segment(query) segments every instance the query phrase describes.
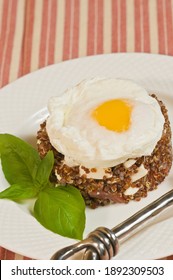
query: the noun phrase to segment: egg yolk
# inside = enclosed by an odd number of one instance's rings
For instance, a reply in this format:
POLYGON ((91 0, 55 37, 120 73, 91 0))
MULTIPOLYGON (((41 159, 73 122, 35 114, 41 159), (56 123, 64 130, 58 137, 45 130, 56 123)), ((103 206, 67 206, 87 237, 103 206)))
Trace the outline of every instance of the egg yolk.
POLYGON ((92 113, 92 115, 97 122, 102 126, 103 126, 109 130, 111 130, 117 132, 121 132, 126 131, 129 129, 131 120, 131 116, 132 106, 127 100, 119 99, 113 99, 115 100, 110 100, 103 103, 96 108, 92 113))

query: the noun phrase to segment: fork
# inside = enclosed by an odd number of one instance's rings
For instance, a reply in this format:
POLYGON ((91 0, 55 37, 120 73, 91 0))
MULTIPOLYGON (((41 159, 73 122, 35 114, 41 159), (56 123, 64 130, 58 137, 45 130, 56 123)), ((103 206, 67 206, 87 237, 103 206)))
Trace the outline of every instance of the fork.
POLYGON ((81 259, 86 260, 108 260, 114 257, 118 253, 120 245, 129 238, 142 229, 146 226, 150 225, 151 223, 160 213, 169 208, 173 205, 173 189, 162 196, 127 219, 118 225, 111 229, 104 227, 99 227, 90 233, 87 238, 75 244, 66 247, 61 249, 54 254, 51 258, 51 260, 64 260, 69 258, 73 256, 78 253, 82 254, 81 255, 81 259))

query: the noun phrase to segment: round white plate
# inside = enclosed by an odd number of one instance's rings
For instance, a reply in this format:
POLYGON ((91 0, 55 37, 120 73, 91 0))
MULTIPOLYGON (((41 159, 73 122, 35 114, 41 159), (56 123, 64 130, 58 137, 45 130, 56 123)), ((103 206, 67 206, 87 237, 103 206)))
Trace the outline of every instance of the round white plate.
MULTIPOLYGON (((146 54, 122 54, 115 54, 101 55, 77 59, 50 66, 25 76, 0 90, 0 134, 5 132, 14 134, 35 145, 36 140, 35 136, 40 124, 47 116, 47 110, 46 108, 49 97, 63 94, 65 89, 72 86, 85 79, 97 76, 110 77, 120 77, 134 80, 150 91, 156 92, 160 98, 164 101, 169 111, 170 120, 173 121, 173 58, 166 56, 146 54)), ((62 237, 47 230, 38 223, 28 212, 26 205, 20 205, 8 200, 0 200, 0 245, 8 249, 13 251, 35 259, 49 259, 56 250, 76 242, 75 240, 62 237)), ((167 213, 163 215, 151 226, 137 234, 123 244, 120 248, 120 252, 114 259, 154 259, 159 258, 173 254, 173 218, 171 218, 171 211, 167 211, 167 213)), ((86 209, 86 225, 84 237, 98 226, 104 226, 111 228, 124 220, 168 191, 173 187, 172 183, 173 175, 171 170, 170 174, 157 190, 149 193, 148 197, 139 202, 131 202, 127 205, 119 204, 98 208, 94 210, 90 209, 86 209)), ((0 191, 8 186, 1 171, 0 176, 0 191)))

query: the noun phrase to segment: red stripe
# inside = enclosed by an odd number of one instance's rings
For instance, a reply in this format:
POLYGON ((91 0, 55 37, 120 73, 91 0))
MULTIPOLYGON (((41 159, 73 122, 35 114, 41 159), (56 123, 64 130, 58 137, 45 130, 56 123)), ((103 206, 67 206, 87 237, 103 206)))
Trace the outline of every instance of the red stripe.
POLYGON ((0 247, 0 260, 5 260, 6 256, 6 249, 2 247, 0 247))
POLYGON ((112 0, 112 52, 117 52, 118 50, 118 4, 117 0, 112 0))
POLYGON ((6 40, 7 32, 6 33, 7 29, 7 22, 8 16, 9 2, 8 0, 4 0, 3 3, 2 20, 1 24, 1 28, 0 32, 1 30, 0 43, 0 86, 2 82, 1 70, 2 68, 2 60, 4 48, 4 45, 6 40))
POLYGON ((79 17, 80 1, 78 0, 74 0, 74 15, 73 32, 73 36, 72 40, 73 38, 72 45, 72 58, 74 58, 78 57, 79 43, 79 17))
POLYGON ((134 2, 134 6, 135 22, 135 52, 140 52, 142 51, 141 46, 142 48, 141 43, 141 20, 140 22, 141 18, 140 5, 141 4, 140 0, 135 0, 134 2))
POLYGON ((72 4, 71 0, 66 0, 65 9, 65 20, 64 33, 64 37, 63 54, 63 60, 66 60, 70 58, 70 42, 71 38, 70 34, 71 22, 71 2, 72 4))
POLYGON ((44 67, 46 64, 46 46, 48 30, 48 5, 49 1, 47 0, 43 0, 43 5, 42 16, 42 20, 41 37, 40 43, 39 60, 39 68, 44 67))
POLYGON ((98 7, 97 11, 98 15, 97 28, 97 54, 103 53, 103 0, 98 0, 98 4, 97 7, 98 7))
POLYGON ((167 36, 167 43, 168 47, 167 54, 169 55, 173 55, 173 27, 172 12, 173 12, 171 4, 171 0, 167 0, 166 2, 165 0, 166 8, 166 20, 167 36))
POLYGON ((20 59, 19 63, 18 76, 19 77, 21 77, 23 74, 23 67, 24 53, 24 47, 23 49, 24 42, 22 42, 22 46, 20 59))
POLYGON ((150 52, 150 38, 149 33, 150 35, 149 20, 149 13, 148 0, 144 0, 142 1, 143 9, 143 27, 144 43, 144 49, 143 47, 144 52, 150 52))
POLYGON ((24 255, 23 260, 33 260, 31 258, 25 256, 24 255))
POLYGON ((120 40, 121 38, 120 43, 120 52, 126 52, 126 0, 121 0, 120 3, 120 14, 121 18, 120 27, 120 37, 121 35, 120 40))
POLYGON ((25 14, 25 22, 23 23, 24 25, 24 32, 23 39, 22 48, 19 66, 18 77, 19 77, 26 74, 30 72, 31 64, 31 56, 32 48, 33 32, 34 20, 34 16, 35 0, 28 0, 30 1, 26 1, 25 14))
POLYGON ((24 31, 23 36, 22 45, 20 58, 18 72, 18 77, 21 77, 23 75, 24 71, 24 48, 25 50, 24 45, 25 47, 26 28, 27 18, 26 20, 27 16, 27 4, 26 2, 25 11, 25 19, 23 25, 24 23, 24 29, 23 33, 24 31))
POLYGON ((161 54, 165 54, 166 52, 165 44, 164 27, 164 16, 163 11, 164 7, 163 6, 163 2, 162 0, 158 0, 157 3, 157 11, 158 27, 158 31, 159 47, 159 53, 161 54))
MULTIPOLYGON (((14 260, 15 258, 15 253, 8 250, 6 250, 6 260, 14 260)), ((13 1, 14 1, 15 0, 13 0, 13 1)))
POLYGON ((12 51, 13 47, 13 43, 15 31, 16 19, 17 5, 18 1, 17 0, 13 0, 11 4, 11 14, 9 15, 10 19, 10 23, 9 24, 10 28, 8 34, 7 43, 7 47, 4 56, 5 57, 3 73, 2 78, 2 86, 3 86, 8 83, 9 79, 9 75, 11 63, 12 51))
POLYGON ((56 27, 57 10, 57 1, 55 0, 53 0, 49 3, 51 3, 50 20, 50 26, 48 42, 49 42, 48 49, 48 64, 53 64, 54 62, 55 46, 56 27))
POLYGON ((95 16, 96 4, 95 0, 88 0, 88 30, 87 39, 88 37, 87 46, 87 55, 91 55, 95 53, 94 45, 95 37, 95 16))
POLYGON ((24 59, 23 63, 24 63, 23 71, 23 75, 24 75, 30 72, 31 68, 31 60, 32 46, 33 34, 34 18, 34 14, 35 0, 30 0, 26 2, 27 6, 26 7, 27 12, 26 15, 26 26, 25 31, 24 48, 24 59))

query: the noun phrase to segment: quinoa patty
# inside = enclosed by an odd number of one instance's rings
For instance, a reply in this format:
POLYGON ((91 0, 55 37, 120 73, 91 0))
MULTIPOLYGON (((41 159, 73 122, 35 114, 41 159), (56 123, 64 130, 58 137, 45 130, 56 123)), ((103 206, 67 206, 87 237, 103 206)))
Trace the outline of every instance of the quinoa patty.
MULTIPOLYGON (((37 144, 39 153, 41 157, 45 156, 49 150, 53 150, 55 159, 54 167, 51 176, 51 180, 54 182, 64 184, 70 184, 79 189, 85 200, 85 203, 92 208, 96 208, 100 205, 106 205, 112 203, 127 203, 131 200, 139 201, 142 198, 147 196, 148 191, 154 190, 165 178, 168 174, 172 164, 172 154, 171 133, 170 124, 167 113, 167 110, 162 101, 157 99, 156 95, 152 94, 151 96, 157 100, 160 106, 163 115, 165 119, 165 121, 161 139, 158 142, 155 148, 150 156, 143 156, 135 159, 134 164, 127 168, 123 163, 109 169, 109 174, 112 176, 108 178, 98 179, 87 178, 86 174, 80 175, 79 166, 70 167, 64 164, 64 156, 53 148, 53 147, 50 143, 46 130, 46 121, 40 125, 40 129, 37 134, 37 144), (141 167, 147 171, 147 174, 141 178, 133 181, 132 179, 139 171, 141 167), (128 194, 129 187, 134 190, 133 194, 128 194)), ((87 174, 87 169, 85 167, 86 172, 87 174)))

